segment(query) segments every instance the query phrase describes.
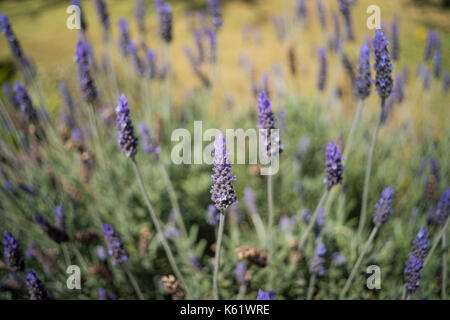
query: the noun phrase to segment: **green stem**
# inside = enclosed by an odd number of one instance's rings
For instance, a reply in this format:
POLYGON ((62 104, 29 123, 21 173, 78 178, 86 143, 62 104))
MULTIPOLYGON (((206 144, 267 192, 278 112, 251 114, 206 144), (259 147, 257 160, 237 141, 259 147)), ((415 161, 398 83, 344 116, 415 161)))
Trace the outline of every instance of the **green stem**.
POLYGON ((123 268, 129 279, 137 295, 140 300, 144 300, 145 299, 143 295, 137 282, 131 272, 127 264, 123 264, 123 268))
POLYGON ((355 132, 361 117, 364 104, 364 100, 360 99, 358 105, 357 111, 348 136, 347 139, 346 143, 344 147, 345 150, 343 156, 343 162, 345 163, 346 160, 348 155, 351 150, 352 145, 355 132))
POLYGON ((66 268, 71 265, 72 265, 70 257, 68 252, 67 245, 65 243, 61 243, 61 248, 63 252, 64 257, 66 265, 66 268))
POLYGON ((164 249, 167 256, 172 269, 176 276, 182 283, 185 289, 187 294, 189 295, 188 289, 185 281, 175 261, 174 257, 170 248, 164 236, 161 225, 152 206, 149 198, 145 188, 143 182, 142 176, 138 167, 136 160, 133 158, 132 160, 133 166, 138 182, 152 221, 156 228, 164 249))
POLYGON ((216 246, 215 255, 214 265, 213 280, 213 296, 215 300, 219 300, 218 285, 218 273, 220 261, 220 256, 222 240, 224 227, 225 216, 223 212, 220 213, 220 218, 219 227, 216 246))
POLYGON ((163 175, 171 204, 176 214, 177 222, 184 236, 187 237, 187 233, 186 229, 181 213, 175 192, 169 176, 165 167, 161 160, 158 160, 158 165, 162 175, 163 175))
POLYGON ((449 224, 450 218, 448 218, 445 224, 441 229, 435 238, 433 245, 428 254, 424 262, 424 267, 426 266, 436 248, 439 243, 441 238, 444 234, 449 224))
POLYGON ((299 244, 298 251, 301 251, 306 241, 306 239, 308 235, 313 227, 317 219, 318 214, 321 207, 323 207, 323 206, 326 201, 329 194, 329 190, 327 189, 323 194, 318 204, 310 221, 307 227, 303 233, 300 239, 299 244))
POLYGON ((315 273, 314 272, 311 276, 308 290, 307 295, 307 300, 311 300, 313 295, 315 283, 316 281, 316 277, 317 277, 315 273))
POLYGON ((273 202, 273 185, 272 176, 273 175, 269 174, 267 180, 267 187, 268 209, 268 242, 267 246, 268 250, 268 258, 269 266, 268 283, 269 289, 272 289, 273 275, 273 221, 274 217, 273 202))
POLYGON ((364 183, 363 192, 362 204, 360 217, 358 231, 358 239, 361 239, 361 234, 363 230, 365 223, 367 212, 367 206, 369 190, 371 172, 374 152, 377 138, 381 122, 384 105, 384 100, 383 98, 381 108, 379 114, 379 118, 376 124, 375 131, 373 135, 369 151, 364 183))
POLYGON ((361 253, 351 272, 349 277, 346 282, 344 287, 340 295, 339 299, 344 299, 347 292, 352 282, 352 281, 356 274, 364 256, 369 247, 373 240, 378 230, 378 226, 375 226, 372 231, 369 237, 369 238, 365 244, 361 253))
POLYGON ((403 285, 403 290, 401 300, 405 300, 406 296, 406 294, 407 290, 405 285, 403 285))

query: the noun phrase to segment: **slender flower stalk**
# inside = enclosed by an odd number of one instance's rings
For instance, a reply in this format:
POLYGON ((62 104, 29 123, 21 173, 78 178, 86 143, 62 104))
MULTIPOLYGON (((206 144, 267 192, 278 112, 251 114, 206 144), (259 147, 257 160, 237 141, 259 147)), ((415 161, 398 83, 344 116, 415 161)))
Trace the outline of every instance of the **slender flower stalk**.
POLYGON ((163 0, 154 0, 156 8, 159 26, 158 32, 159 36, 163 39, 165 43, 170 43, 172 40, 172 10, 171 5, 163 0))
POLYGON ((358 237, 359 239, 364 228, 366 218, 368 197, 369 191, 372 166, 374 152, 380 125, 383 121, 383 114, 386 100, 390 95, 392 90, 393 84, 391 73, 392 71, 392 65, 390 61, 389 52, 387 46, 389 41, 380 28, 375 31, 375 36, 373 40, 373 48, 375 59, 375 63, 374 67, 376 72, 376 77, 375 82, 376 90, 381 99, 381 107, 379 113, 379 117, 376 124, 375 131, 373 135, 369 150, 364 182, 362 203, 359 223, 358 232, 358 237))
POLYGON ((207 0, 207 5, 209 14, 210 14, 212 19, 212 23, 215 29, 217 30, 221 29, 223 25, 222 16, 222 9, 220 5, 220 0, 207 0))
POLYGON ((319 91, 323 91, 325 89, 327 76, 327 66, 326 51, 324 48, 320 48, 318 52, 319 64, 318 80, 317 85, 319 91))
POLYGON ((315 255, 311 261, 309 269, 311 274, 310 282, 307 294, 307 300, 311 300, 312 299, 316 278, 324 275, 325 271, 324 269, 326 249, 325 245, 321 242, 316 246, 316 248, 315 255))
POLYGON ((139 184, 140 189, 145 201, 148 211, 162 243, 170 264, 176 276, 182 283, 187 292, 188 291, 183 277, 175 261, 174 257, 166 239, 160 222, 152 206, 143 182, 142 176, 135 158, 137 151, 137 144, 138 140, 134 133, 134 128, 131 121, 130 114, 130 110, 128 107, 128 101, 123 93, 118 100, 118 105, 116 109, 117 116, 116 121, 116 126, 118 130, 118 143, 126 157, 130 158, 132 161, 134 171, 139 184))
POLYGON ((220 257, 225 217, 225 210, 229 208, 233 203, 237 202, 234 189, 232 184, 236 177, 235 175, 231 173, 231 167, 229 159, 229 153, 226 149, 226 141, 221 132, 216 138, 214 144, 214 167, 213 169, 214 173, 211 177, 213 184, 210 191, 211 193, 211 199, 214 203, 216 208, 220 213, 219 227, 217 237, 214 265, 213 282, 213 295, 215 300, 219 300, 218 283, 218 273, 220 262, 220 257))
POLYGON ((388 187, 383 190, 379 202, 375 205, 376 210, 373 216, 374 227, 368 239, 364 245, 362 250, 352 270, 349 277, 346 282, 344 287, 340 294, 339 298, 344 299, 347 292, 356 274, 364 256, 369 248, 379 229, 389 218, 393 213, 392 204, 394 197, 394 193, 392 187, 388 187))
POLYGON ((94 103, 98 96, 98 94, 94 79, 93 79, 89 63, 88 49, 86 45, 82 40, 79 40, 76 47, 75 58, 75 62, 77 63, 78 75, 79 87, 85 101, 90 104, 94 103))

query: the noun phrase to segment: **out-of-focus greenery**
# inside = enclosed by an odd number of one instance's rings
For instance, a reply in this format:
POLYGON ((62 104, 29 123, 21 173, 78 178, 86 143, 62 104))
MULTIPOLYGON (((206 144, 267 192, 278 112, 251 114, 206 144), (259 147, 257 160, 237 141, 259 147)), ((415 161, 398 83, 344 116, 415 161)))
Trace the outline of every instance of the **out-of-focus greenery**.
MULTIPOLYGON (((215 228, 206 224, 206 209, 210 203, 211 165, 174 165, 170 160, 172 130, 185 127, 192 133, 194 120, 203 120, 203 128, 256 128, 256 98, 252 93, 252 81, 237 61, 246 55, 255 67, 255 83, 259 84, 262 72, 269 72, 272 103, 276 113, 283 109, 286 113, 286 129, 280 133, 285 149, 280 158, 280 171, 274 178, 275 222, 283 215, 298 218, 298 226, 287 231, 276 230, 274 240, 274 289, 278 299, 304 299, 309 282, 309 264, 314 254, 315 242, 311 234, 298 262, 291 261, 289 242, 297 239, 306 226, 298 216, 302 209, 314 210, 324 189, 323 181, 326 144, 331 140, 343 147, 353 120, 357 102, 352 96, 348 79, 336 54, 328 53, 328 87, 322 94, 316 90, 317 48, 325 45, 326 36, 320 31, 314 2, 308 1, 310 19, 306 28, 293 24, 289 38, 282 41, 276 39, 271 17, 285 15, 292 19, 294 1, 256 1, 252 4, 230 0, 224 9, 225 27, 219 32, 218 67, 205 66, 203 70, 213 81, 212 89, 205 89, 195 76, 182 50, 186 46, 195 47, 184 17, 186 4, 178 2, 174 5, 174 38, 169 57, 173 74, 168 82, 153 82, 150 93, 140 85, 147 82, 134 73, 132 63, 123 61, 114 45, 109 49, 101 43, 101 29, 91 2, 84 1, 89 36, 99 63, 103 50, 110 50, 119 76, 119 91, 127 94, 135 127, 142 120, 155 131, 158 115, 162 117, 161 158, 169 172, 189 235, 170 242, 190 290, 190 299, 208 299, 212 297, 213 244, 215 240, 215 228), (288 49, 292 44, 296 50, 299 73, 294 77, 288 73, 288 49), (302 137, 309 137, 310 144, 301 160, 297 155, 297 146, 302 137), (202 272, 196 272, 186 258, 195 254, 203 264, 202 272), (255 30, 251 41, 243 39, 242 29, 246 24, 255 30), (169 118, 164 117, 168 92, 174 109, 169 118), (284 95, 276 95, 278 84, 284 89, 284 95), (337 88, 343 92, 339 98, 332 99, 337 88), (282 69, 278 78, 273 67, 282 69)), ((98 288, 103 287, 125 300, 136 297, 123 269, 109 265, 115 279, 107 281, 82 269, 82 291, 66 289, 66 264, 62 248, 46 237, 33 221, 33 214, 40 211, 52 222, 54 206, 61 203, 67 212, 67 229, 71 236, 78 231, 110 222, 120 235, 130 255, 130 268, 147 299, 169 298, 160 287, 161 276, 173 273, 151 223, 130 162, 117 148, 115 123, 104 124, 100 120, 103 154, 96 153, 97 165, 88 184, 80 181, 80 158, 76 152, 67 149, 50 128, 51 144, 33 144, 31 156, 21 151, 15 135, 1 126, 2 167, 6 171, 17 193, 13 195, 0 188, 0 231, 9 230, 18 240, 23 251, 34 243, 56 261, 55 270, 46 272, 36 259, 26 259, 26 268, 34 268, 55 298, 74 299, 96 299, 98 288), (152 234, 148 250, 139 251, 140 235, 147 228, 152 234), (20 182, 33 187, 36 194, 30 194, 18 188, 20 182)), ((424 91, 418 69, 422 59, 427 27, 435 29, 441 37, 444 70, 449 70, 450 28, 449 13, 433 8, 412 6, 410 1, 380 1, 382 19, 389 26, 396 12, 400 15, 400 60, 394 63, 394 72, 401 72, 406 64, 410 69, 410 80, 405 86, 405 102, 395 106, 387 122, 381 129, 375 153, 369 196, 369 220, 362 239, 367 239, 371 225, 371 215, 384 187, 392 186, 395 192, 394 215, 381 229, 364 260, 347 296, 351 299, 400 299, 404 285, 403 270, 415 235, 426 222, 427 211, 435 207, 440 194, 448 187, 450 163, 449 95, 442 94, 442 79, 432 77, 430 90, 424 91), (425 190, 424 185, 431 175, 429 165, 422 175, 417 174, 424 158, 436 158, 440 166, 440 179, 425 190), (382 290, 366 289, 366 267, 373 264, 381 266, 382 290)), ((79 108, 88 108, 80 99, 73 59, 77 33, 65 28, 65 1, 1 1, 0 10, 8 15, 25 52, 33 57, 39 72, 47 109, 56 127, 59 123, 58 113, 63 103, 57 85, 63 80, 67 82, 79 108)), ((353 151, 347 159, 343 185, 338 187, 335 200, 327 205, 323 240, 327 248, 325 275, 317 280, 314 298, 336 300, 357 257, 359 244, 356 237, 368 148, 379 108, 379 98, 373 91, 365 104, 362 118, 355 136, 353 151), (347 260, 342 266, 333 265, 331 254, 342 252, 347 260)), ((251 187, 255 193, 260 216, 267 223, 266 178, 258 174, 257 167, 252 165, 233 165, 233 171, 237 177, 235 184, 239 204, 235 212, 228 213, 219 276, 220 298, 236 299, 239 289, 233 271, 238 261, 235 249, 241 246, 258 246, 265 251, 265 244, 259 242, 243 198, 244 187, 251 187)), ((172 208, 163 178, 156 162, 139 150, 137 157, 152 204, 163 222, 167 222, 172 208)), ((439 298, 441 294, 442 250, 440 245, 422 273, 421 289, 415 298, 439 298)), ((355 67, 360 44, 373 33, 366 28, 366 8, 372 2, 360 0, 352 11, 357 38, 354 43, 346 43, 344 49, 355 67)), ((104 245, 103 236, 89 247, 73 240, 67 247, 69 258, 75 264, 88 266, 101 264, 96 253, 96 245, 104 245)), ((2 35, 0 54, 0 81, 20 79, 20 72, 12 73, 13 60, 2 35)), ((115 42, 117 38, 117 21, 120 16, 132 19, 133 7, 129 1, 108 1, 115 42)), ((252 272, 251 288, 243 298, 254 299, 259 288, 267 289, 267 269, 245 263, 252 272)), ((96 77, 104 107, 115 106, 118 93, 108 87, 107 75, 99 73, 96 77)), ((152 2, 148 1, 149 7, 147 45, 161 49, 152 2)), ((27 298, 26 290, 9 290, 0 288, 0 299, 27 298)), ((336 3, 326 1, 328 29, 332 33, 331 10, 337 11, 336 3)), ((439 228, 427 225, 431 244, 439 228)), ((0 264, 0 278, 6 278, 9 272, 0 264)), ((132 36, 137 39, 136 24, 130 23, 132 36)), ((37 93, 31 89, 33 100, 38 106, 37 93)), ((11 106, 7 105, 8 113, 15 114, 11 106)))

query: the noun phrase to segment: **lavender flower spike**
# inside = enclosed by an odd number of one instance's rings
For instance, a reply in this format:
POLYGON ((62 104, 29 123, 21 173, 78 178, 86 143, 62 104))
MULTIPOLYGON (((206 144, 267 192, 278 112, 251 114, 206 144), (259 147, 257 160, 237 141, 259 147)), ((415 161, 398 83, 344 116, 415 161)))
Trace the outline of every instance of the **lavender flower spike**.
POLYGON ((20 106, 18 101, 14 93, 13 92, 11 87, 9 83, 6 82, 3 86, 3 88, 4 94, 7 100, 15 109, 20 110, 20 106))
POLYGON ((154 0, 158 16, 159 28, 158 32, 160 36, 166 43, 170 43, 172 40, 172 10, 170 5, 162 0, 154 0))
POLYGON ((22 49, 19 42, 12 29, 10 23, 9 19, 6 15, 2 14, 0 14, 0 20, 1 32, 5 34, 5 37, 7 41, 13 56, 22 64, 26 63, 26 58, 24 57, 22 49))
POLYGON ((75 60, 77 64, 78 70, 78 78, 80 90, 83 96, 85 101, 89 103, 93 103, 96 99, 98 94, 94 79, 91 74, 89 63, 89 50, 87 46, 83 41, 79 40, 76 47, 75 60))
POLYGON ((326 85, 327 71, 327 67, 326 52, 324 48, 320 48, 318 52, 319 66, 318 81, 317 85, 320 92, 324 90, 326 85))
POLYGON ((392 67, 387 46, 388 44, 388 40, 381 29, 377 29, 375 32, 375 36, 373 40, 373 49, 375 57, 375 63, 374 68, 376 72, 375 85, 378 93, 383 100, 387 98, 391 93, 393 85, 392 76, 391 78, 392 67))
POLYGON ((437 209, 435 214, 437 222, 441 225, 445 224, 450 215, 450 189, 448 189, 443 192, 437 205, 437 209))
POLYGON ((394 192, 392 188, 390 187, 386 187, 388 188, 383 189, 381 196, 379 200, 375 206, 376 210, 373 217, 373 222, 377 228, 384 224, 393 213, 392 203, 394 198, 394 192))
POLYGON ((328 187, 328 191, 334 186, 342 182, 342 176, 344 172, 345 168, 342 164, 343 159, 340 152, 339 148, 334 142, 330 142, 327 147, 326 152, 326 159, 325 163, 326 167, 324 182, 328 187))
POLYGON ((259 289, 257 299, 255 300, 276 300, 276 296, 274 292, 274 291, 271 290, 266 292, 261 289, 259 289))
POLYGON ((319 20, 322 30, 326 30, 326 17, 324 8, 322 0, 316 0, 317 12, 318 12, 319 20))
POLYGON ((400 46, 399 42, 398 25, 398 17, 396 16, 393 23, 392 24, 391 28, 392 40, 392 59, 395 61, 397 61, 399 57, 400 46))
POLYGON ((65 232, 66 228, 66 223, 65 225, 66 219, 65 211, 62 205, 57 205, 55 208, 54 212, 55 220, 55 227, 60 230, 65 232))
POLYGON ((121 53, 123 57, 127 57, 129 53, 130 36, 129 32, 129 28, 128 21, 125 19, 121 18, 118 22, 119 32, 119 47, 121 51, 121 53))
POLYGON ((420 285, 420 272, 423 266, 423 264, 419 259, 412 255, 411 255, 404 269, 405 282, 406 288, 410 293, 415 293, 418 289, 420 285))
POLYGON ((161 150, 161 149, 157 143, 153 138, 151 132, 147 129, 146 124, 142 122, 139 124, 139 128, 141 135, 142 146, 143 152, 148 154, 154 158, 157 159, 161 150))
POLYGON ((16 82, 14 86, 15 93, 17 101, 20 107, 20 110, 26 121, 30 124, 34 124, 34 125, 38 123, 38 115, 36 110, 33 106, 32 101, 25 88, 18 82, 16 82))
POLYGON ((229 154, 226 150, 226 141, 221 132, 216 138, 214 144, 214 173, 211 177, 213 184, 211 188, 211 199, 215 204, 216 209, 223 213, 229 206, 236 202, 237 202, 232 182, 237 179, 235 175, 231 173, 231 166, 228 158, 229 154))
POLYGON ((112 265, 120 265, 128 260, 128 253, 125 248, 124 248, 119 236, 116 233, 111 225, 107 224, 102 224, 101 228, 103 232, 108 251, 108 253, 112 258, 112 265))
POLYGON ((29 269, 27 275, 26 281, 30 297, 30 300, 49 300, 49 296, 47 291, 43 283, 41 282, 36 273, 33 269, 29 269))
POLYGON ((364 42, 361 46, 359 55, 358 66, 358 73, 356 77, 356 85, 355 87, 357 95, 360 99, 365 99, 370 95, 372 82, 371 76, 370 57, 370 50, 368 42, 364 42))
POLYGON ((85 33, 87 29, 87 26, 85 18, 81 5, 81 1, 79 0, 71 0, 72 5, 78 6, 80 10, 80 25, 82 32, 84 32, 85 33))
POLYGON ((138 54, 137 48, 136 44, 132 41, 128 43, 128 51, 132 57, 134 66, 137 72, 140 76, 144 76, 145 74, 145 66, 138 54))
POLYGON ((130 110, 128 107, 128 102, 124 94, 121 94, 118 99, 118 104, 115 109, 116 115, 116 127, 118 130, 118 144, 123 152, 128 158, 132 158, 136 155, 137 151, 138 139, 134 134, 134 128, 131 121, 130 114, 130 110))
POLYGON ((157 75, 156 71, 156 53, 154 49, 147 49, 146 58, 147 56, 147 62, 149 73, 149 78, 153 80, 154 79, 155 79, 157 75))
POLYGON ((326 248, 324 244, 320 242, 316 247, 315 255, 314 256, 310 264, 310 273, 320 276, 324 275, 324 268, 325 260, 326 248))
POLYGON ((210 14, 212 18, 212 22, 216 30, 217 30, 221 29, 223 25, 222 16, 222 10, 220 4, 220 0, 207 0, 208 11, 210 14))
POLYGON ((16 240, 10 232, 4 230, 3 244, 4 242, 4 259, 6 264, 11 271, 16 272, 20 272, 24 270, 24 258, 20 251, 16 240))
POLYGON ((145 16, 146 14, 146 7, 145 0, 135 0, 136 6, 135 4, 134 14, 136 18, 138 29, 142 36, 146 34, 145 16))
POLYGON ((413 242, 412 252, 409 254, 414 256, 422 263, 424 263, 426 256, 426 252, 429 244, 428 239, 429 233, 425 230, 425 226, 422 226, 415 238, 413 242))
POLYGON ((239 285, 242 285, 246 284, 246 276, 247 272, 246 267, 244 262, 239 262, 236 266, 235 270, 233 272, 239 285))
POLYGON ((275 125, 276 120, 271 107, 271 102, 268 98, 266 93, 264 91, 260 93, 258 100, 258 123, 257 127, 261 130, 266 130, 266 138, 267 156, 270 157, 278 155, 283 151, 284 147, 280 140, 278 130, 275 125))
POLYGON ((341 12, 344 18, 346 25, 347 35, 347 39, 351 41, 355 40, 354 39, 354 35, 351 17, 351 7, 354 3, 354 0, 338 0, 338 4, 341 12))
POLYGON ((107 11, 107 6, 104 0, 94 0, 95 5, 97 10, 97 13, 101 22, 103 30, 103 39, 105 42, 109 41, 109 36, 110 20, 109 15, 107 11))

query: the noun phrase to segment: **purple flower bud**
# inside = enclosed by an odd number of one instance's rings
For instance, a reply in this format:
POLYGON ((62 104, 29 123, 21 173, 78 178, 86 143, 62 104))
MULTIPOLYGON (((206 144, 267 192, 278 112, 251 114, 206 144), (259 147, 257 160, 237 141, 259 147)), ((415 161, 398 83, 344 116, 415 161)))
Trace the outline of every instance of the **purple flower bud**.
POLYGON ((211 188, 211 199, 215 204, 216 209, 223 213, 231 205, 237 202, 232 182, 237 179, 235 175, 231 173, 231 167, 229 159, 229 153, 226 149, 226 141, 223 135, 220 133, 216 138, 214 144, 214 167, 213 169, 214 173, 211 177, 213 184, 211 188))
POLYGON ((104 0, 94 0, 95 5, 97 10, 97 14, 99 18, 102 25, 103 31, 103 39, 105 42, 109 41, 109 34, 110 20, 109 15, 107 11, 107 6, 104 0))
POLYGON ((424 226, 422 226, 420 230, 416 236, 413 242, 412 252, 409 254, 415 256, 422 263, 424 263, 428 246, 429 245, 428 238, 429 235, 424 226))
POLYGON ((162 0, 154 0, 158 17, 159 28, 158 32, 160 36, 166 43, 170 43, 172 40, 172 10, 170 5, 162 0))
POLYGON ((189 258, 189 260, 197 272, 201 272, 203 268, 199 259, 194 255, 190 255, 189 258))
POLYGON ((247 208, 252 215, 257 215, 258 213, 255 196, 252 188, 248 187, 247 186, 244 190, 244 203, 246 204, 247 208))
POLYGON ((107 291, 103 288, 99 288, 98 291, 98 300, 115 300, 117 299, 116 295, 110 292, 105 292, 107 291))
POLYGON ((388 40, 381 29, 377 29, 375 32, 375 36, 373 40, 373 49, 375 57, 375 63, 374 68, 376 72, 375 85, 378 93, 382 99, 386 99, 391 94, 393 83, 391 75, 392 67, 387 46, 388 44, 388 40))
POLYGON ((434 64, 433 69, 433 73, 436 78, 440 78, 440 77, 442 73, 442 63, 441 52, 440 48, 439 48, 435 50, 435 51, 433 59, 434 64))
POLYGON ((152 49, 147 49, 147 55, 146 53, 149 73, 149 78, 153 80, 154 79, 156 78, 156 51, 152 49))
POLYGON ((2 33, 4 34, 9 46, 13 56, 21 63, 26 60, 25 59, 21 46, 11 27, 9 19, 6 15, 2 14, 0 14, 0 24, 2 33))
POLYGON ((325 224, 325 208, 323 207, 319 209, 319 210, 316 222, 314 226, 314 230, 315 238, 317 239, 320 235, 325 224))
POLYGON ((116 127, 118 131, 118 144, 124 154, 129 158, 133 158, 137 153, 138 139, 134 134, 134 128, 131 121, 130 114, 130 110, 128 107, 128 102, 123 92, 118 99, 118 104, 115 109, 116 115, 116 127))
POLYGON ((275 130, 277 130, 275 124, 276 120, 271 107, 271 102, 264 91, 260 93, 258 100, 258 129, 266 130, 265 135, 266 137, 265 142, 267 149, 267 156, 272 157, 270 156, 279 155, 283 151, 284 147, 280 140, 279 135, 275 130))
POLYGON ((450 87, 450 74, 447 72, 445 72, 443 78, 443 91, 444 95, 446 95, 450 87))
POLYGON ((319 91, 323 91, 325 89, 327 77, 327 65, 326 52, 324 48, 320 48, 318 51, 319 66, 318 79, 317 85, 319 90, 319 91))
POLYGON ((26 90, 19 82, 15 82, 14 88, 15 92, 16 98, 19 104, 21 113, 25 119, 29 124, 37 124, 38 122, 38 116, 37 112, 32 103, 32 101, 26 90))
POLYGON ((440 48, 440 40, 438 36, 433 30, 429 29, 428 28, 427 35, 426 44, 424 52, 424 61, 427 61, 431 59, 436 48, 440 48))
POLYGON ((219 222, 220 218, 220 212, 216 209, 215 205, 212 205, 212 204, 208 206, 207 211, 207 224, 213 226, 217 226, 219 222))
POLYGON ((311 214, 310 210, 306 209, 303 209, 302 211, 301 209, 300 216, 302 220, 305 224, 309 224, 311 219, 311 214))
POLYGON ((43 283, 41 282, 36 273, 33 269, 29 269, 27 273, 27 276, 26 281, 30 297, 30 300, 49 300, 49 296, 47 291, 43 283))
POLYGON ((4 245, 4 260, 9 269, 14 272, 20 272, 24 270, 24 258, 22 254, 19 249, 18 243, 11 233, 4 231, 3 243, 4 245))
POLYGON ((373 222, 375 226, 379 227, 384 224, 393 213, 392 203, 394 198, 394 192, 392 188, 390 187, 386 187, 388 188, 383 189, 381 196, 379 200, 375 206, 376 210, 373 216, 373 222))
POLYGON ((55 208, 54 212, 55 220, 55 227, 60 230, 65 232, 66 228, 65 221, 66 223, 66 218, 65 211, 62 205, 57 205, 55 208))
POLYGON ((167 226, 165 231, 164 234, 165 238, 168 240, 175 238, 180 237, 180 231, 174 226, 167 226))
POLYGON ((108 251, 108 253, 112 258, 112 265, 120 265, 128 260, 128 253, 124 247, 120 239, 119 235, 117 235, 112 226, 108 224, 104 224, 101 226, 102 232, 103 230, 104 237, 108 251))
POLYGON ((212 18, 212 23, 216 30, 217 30, 221 29, 223 25, 222 16, 222 10, 220 4, 220 0, 207 0, 208 11, 212 18))
POLYGON ((20 105, 15 95, 12 91, 11 87, 9 83, 5 83, 3 86, 3 90, 6 97, 6 98, 11 105, 12 106, 16 109, 20 110, 20 105))
POLYGON ((361 99, 365 99, 370 95, 372 82, 371 74, 370 59, 370 50, 368 42, 364 42, 361 46, 359 55, 358 66, 358 73, 356 77, 356 84, 357 96, 361 99))
POLYGON ((261 289, 259 289, 257 299, 255 300, 276 300, 276 296, 274 292, 274 291, 271 290, 266 292, 261 289))
POLYGON ((93 103, 96 99, 98 95, 97 90, 94 79, 91 74, 89 63, 88 47, 83 41, 79 40, 76 47, 75 60, 77 64, 78 70, 78 78, 80 90, 82 94, 85 101, 89 103, 93 103))
POLYGON ((294 228, 297 224, 297 221, 295 217, 290 217, 286 215, 282 215, 280 218, 279 223, 279 228, 281 232, 285 232, 289 230, 294 228))
POLYGON ((239 285, 245 285, 247 281, 246 280, 246 276, 247 270, 244 262, 239 262, 236 266, 235 270, 233 272, 239 285))
POLYGON ((342 182, 342 176, 344 172, 345 168, 342 164, 342 159, 340 151, 338 146, 334 142, 330 142, 327 147, 326 152, 326 159, 325 163, 326 167, 324 182, 328 187, 328 191, 334 186, 342 182))
POLYGON ((339 252, 336 252, 331 255, 331 258, 333 262, 336 266, 340 266, 344 264, 346 262, 346 258, 343 254, 339 252))
POLYGON ((404 97, 404 93, 403 80, 401 74, 397 73, 395 75, 395 80, 392 92, 392 96, 391 96, 394 102, 399 103, 400 103, 403 101, 404 97))
POLYGON ((323 276, 325 272, 324 263, 325 265, 325 260, 326 248, 324 244, 320 242, 316 247, 315 254, 312 260, 311 261, 309 269, 310 273, 315 274, 318 276, 323 276))
POLYGON ((297 15, 296 15, 298 20, 304 23, 306 21, 308 13, 308 11, 305 0, 297 0, 296 9, 297 7, 296 11, 297 15))
POLYGON ((407 290, 411 293, 415 293, 419 287, 420 285, 420 281, 421 277, 420 272, 423 266, 422 262, 419 259, 412 255, 411 254, 404 270, 405 283, 407 290))
POLYGON ((127 57, 129 53, 129 47, 130 41, 129 28, 128 21, 125 19, 121 18, 118 22, 119 32, 119 46, 121 53, 123 57, 127 57))
POLYGON ((397 15, 394 19, 394 21, 391 26, 392 44, 392 59, 395 61, 397 61, 399 57, 400 46, 399 42, 398 23, 398 18, 397 15))
POLYGON ((337 0, 338 2, 339 8, 344 18, 346 25, 347 35, 347 39, 351 41, 355 40, 354 39, 354 35, 351 16, 351 8, 354 3, 354 0, 337 0))
POLYGON ((136 6, 135 4, 134 14, 136 18, 138 29, 142 36, 146 34, 146 32, 145 17, 147 8, 145 2, 145 0, 135 0, 136 6))
POLYGON ((334 40, 333 49, 336 51, 338 51, 341 45, 341 31, 339 19, 338 15, 334 10, 332 13, 334 32, 334 40))
POLYGON ((99 245, 97 247, 96 245, 96 250, 98 258, 103 261, 106 260, 107 256, 107 254, 106 250, 103 246, 99 245))
POLYGON ((450 189, 448 189, 443 192, 437 205, 437 209, 435 214, 437 222, 441 225, 444 225, 449 217, 450 213, 450 189))
POLYGON ((215 30, 206 29, 206 35, 209 42, 209 56, 210 62, 211 64, 215 64, 217 60, 217 52, 216 54, 217 48, 217 31, 215 30))
POLYGON ((143 152, 148 154, 154 158, 157 159, 161 150, 161 149, 157 143, 153 138, 151 132, 147 129, 146 124, 142 122, 139 124, 139 128, 141 135, 142 146, 143 152))
POLYGON ((145 74, 145 66, 140 57, 138 53, 136 44, 132 41, 128 43, 128 51, 131 56, 132 57, 134 66, 137 72, 140 76, 144 76, 145 74))

